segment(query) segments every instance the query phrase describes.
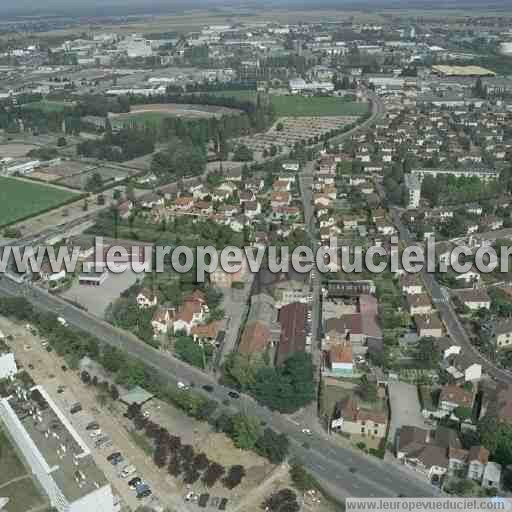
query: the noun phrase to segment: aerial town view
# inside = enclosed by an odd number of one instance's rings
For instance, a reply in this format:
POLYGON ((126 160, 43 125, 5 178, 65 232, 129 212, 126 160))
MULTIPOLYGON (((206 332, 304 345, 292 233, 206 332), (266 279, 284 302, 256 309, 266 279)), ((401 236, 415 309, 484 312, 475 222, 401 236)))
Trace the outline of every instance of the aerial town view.
POLYGON ((350 1, 118 0, 0 0, 0 512, 283 512, 512 510, 512 36, 512 8, 501 0, 487 5, 470 0, 350 1))

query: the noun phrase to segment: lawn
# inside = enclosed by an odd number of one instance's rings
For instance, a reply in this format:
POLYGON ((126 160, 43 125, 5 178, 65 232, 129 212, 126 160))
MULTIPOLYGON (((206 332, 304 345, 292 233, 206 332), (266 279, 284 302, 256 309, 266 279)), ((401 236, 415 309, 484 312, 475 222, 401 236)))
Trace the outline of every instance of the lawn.
MULTIPOLYGON (((10 480, 17 478, 26 474, 27 472, 10 441, 3 430, 0 429, 0 487, 10 480)), ((0 496, 2 495, 2 491, 0 491, 0 496)))
POLYGON ((0 177, 0 226, 4 226, 13 222, 33 216, 39 213, 53 209, 65 203, 75 197, 78 199, 78 194, 61 189, 14 178, 0 177))
POLYGON ((68 104, 60 101, 44 100, 40 100, 42 101, 33 102, 23 105, 23 108, 34 110, 40 110, 46 113, 57 112, 62 112, 65 108, 69 106, 70 107, 74 105, 68 104))
MULTIPOLYGON (((297 117, 316 116, 322 116, 365 115, 369 110, 369 104, 350 101, 337 97, 312 97, 283 95, 271 95, 271 100, 277 116, 297 117)), ((256 101, 256 91, 250 90, 241 90, 237 91, 217 91, 212 94, 227 97, 233 97, 239 100, 248 101, 256 101)))
POLYGON ((28 475, 25 479, 19 480, 0 488, 0 496, 7 496, 10 500, 5 512, 26 512, 34 508, 38 508, 48 503, 48 499, 40 493, 33 480, 28 475))
POLYGON ((315 97, 293 96, 272 96, 271 100, 277 115, 278 116, 298 117, 307 116, 356 116, 366 114, 369 110, 369 104, 349 101, 336 97, 315 97))

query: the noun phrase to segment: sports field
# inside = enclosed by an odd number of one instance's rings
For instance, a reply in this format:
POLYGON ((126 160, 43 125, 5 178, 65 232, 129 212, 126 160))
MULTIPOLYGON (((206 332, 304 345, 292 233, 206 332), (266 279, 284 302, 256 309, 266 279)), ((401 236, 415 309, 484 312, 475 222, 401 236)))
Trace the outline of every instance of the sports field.
POLYGON ((56 207, 66 202, 75 196, 78 198, 77 194, 53 187, 9 177, 0 177, 0 227, 56 207))

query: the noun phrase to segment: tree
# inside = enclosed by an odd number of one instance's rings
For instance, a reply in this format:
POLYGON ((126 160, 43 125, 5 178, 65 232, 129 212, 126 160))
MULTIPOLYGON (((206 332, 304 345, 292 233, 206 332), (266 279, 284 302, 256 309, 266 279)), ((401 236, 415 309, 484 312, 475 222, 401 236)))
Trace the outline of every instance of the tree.
POLYGON ((278 131, 278 132, 283 130, 284 128, 284 126, 282 122, 278 122, 276 126, 276 131, 278 131))
POLYGON ((85 190, 90 191, 88 192, 93 192, 97 191, 101 189, 103 185, 103 181, 100 174, 98 172, 94 172, 87 180, 85 186, 85 190))
POLYGON ((192 445, 182 445, 180 451, 180 456, 183 461, 191 462, 194 458, 195 452, 194 454, 194 449, 192 445))
POLYGON ((225 473, 225 468, 216 462, 212 462, 208 467, 205 472, 202 478, 202 482, 209 488, 213 486, 225 473))
POLYGON ((209 460, 205 453, 198 453, 194 458, 193 462, 193 466, 197 471, 201 471, 207 468, 209 464, 209 460))
POLYGON ((266 428, 263 433, 263 434, 257 441, 255 447, 255 451, 259 454, 267 458, 272 464, 280 464, 285 460, 289 449, 289 442, 288 437, 284 434, 278 434, 270 428, 266 428))
POLYGON ((192 468, 188 469, 184 476, 184 483, 188 485, 191 485, 198 481, 201 475, 200 474, 196 469, 192 468))
POLYGON ((83 383, 88 384, 91 382, 91 378, 89 373, 85 370, 81 372, 80 376, 83 383))
POLYGON ((92 384, 95 386, 97 386, 99 381, 97 376, 95 374, 92 379, 92 384))
POLYGON ((57 141, 57 146, 59 147, 63 147, 67 145, 67 141, 65 137, 59 137, 57 141))
POLYGON ((119 399, 120 395, 118 388, 113 384, 112 384, 110 388, 110 392, 112 399, 116 401, 119 399))
POLYGON ((252 150, 251 150, 246 146, 247 145, 241 144, 235 149, 233 156, 233 160, 236 161, 245 162, 252 161, 254 157, 253 154, 252 150))
POLYGON ((153 456, 155 465, 160 468, 164 467, 167 463, 169 455, 169 451, 167 446, 164 444, 157 444, 153 456))
POLYGON ((199 368, 204 369, 205 365, 206 353, 204 348, 193 340, 193 338, 189 336, 177 336, 174 347, 175 348, 175 352, 179 359, 199 368))
POLYGON ((228 489, 232 490, 239 485, 246 474, 245 469, 242 465, 235 465, 231 466, 226 476, 222 482, 224 486, 228 489))
POLYGON ((180 450, 181 446, 181 438, 177 436, 170 436, 168 443, 170 451, 174 454, 175 454, 180 450))
POLYGON ((247 415, 240 413, 233 416, 233 432, 232 436, 235 446, 244 450, 252 450, 255 446, 261 434, 261 429, 260 422, 257 417, 247 415))
POLYGON ((176 478, 181 474, 182 470, 180 461, 179 457, 175 455, 170 460, 168 467, 168 473, 172 476, 176 478))
POLYGON ((377 392, 376 387, 374 383, 369 381, 367 375, 363 374, 359 382, 358 388, 358 392, 362 399, 367 402, 375 402, 377 399, 377 392))
POLYGON ((300 510, 300 506, 297 500, 297 495, 293 490, 289 489, 283 489, 271 495, 263 504, 262 508, 271 512, 297 512, 300 510))

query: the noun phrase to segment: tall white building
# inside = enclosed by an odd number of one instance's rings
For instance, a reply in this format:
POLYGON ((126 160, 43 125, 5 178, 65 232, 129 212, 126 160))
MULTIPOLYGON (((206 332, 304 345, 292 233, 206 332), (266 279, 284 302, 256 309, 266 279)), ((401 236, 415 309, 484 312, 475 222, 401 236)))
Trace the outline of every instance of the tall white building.
POLYGON ((407 209, 415 209, 419 207, 421 196, 421 184, 419 179, 416 175, 412 174, 405 174, 405 184, 408 194, 408 200, 407 209))
POLYGON ((27 391, 19 388, 16 394, 0 400, 0 420, 11 436, 32 472, 47 495, 52 506, 60 512, 118 512, 119 506, 114 498, 111 487, 101 470, 97 467, 87 446, 64 415, 42 387, 36 386, 27 391))
POLYGON ((0 380, 10 377, 14 376, 18 371, 18 370, 14 356, 11 352, 2 352, 1 341, 0 339, 0 380))

